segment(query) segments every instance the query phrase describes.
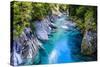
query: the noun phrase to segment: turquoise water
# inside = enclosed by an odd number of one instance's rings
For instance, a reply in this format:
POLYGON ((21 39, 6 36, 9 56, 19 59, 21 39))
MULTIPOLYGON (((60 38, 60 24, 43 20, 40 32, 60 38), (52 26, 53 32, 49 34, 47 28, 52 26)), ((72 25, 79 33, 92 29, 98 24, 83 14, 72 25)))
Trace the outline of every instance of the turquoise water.
MULTIPOLYGON (((75 23, 72 23, 72 22, 68 20, 66 16, 62 16, 55 20, 54 24, 57 26, 57 29, 49 35, 49 40, 45 41, 42 41, 40 40, 43 45, 44 49, 40 48, 39 51, 39 52, 35 58, 35 60, 31 58, 22 60, 25 61, 19 65, 37 64, 49 64, 64 63, 74 62, 87 61, 94 61, 96 60, 96 56, 85 56, 81 55, 81 49, 82 35, 79 30, 76 29, 75 26, 71 25, 75 23)), ((22 61, 19 57, 17 53, 15 57, 17 56, 20 60, 21 61, 22 61)), ((16 64, 16 61, 15 62, 16 64)))
POLYGON ((41 51, 42 56, 41 57, 41 64, 43 64, 50 63, 48 64, 55 63, 61 63, 72 62, 80 60, 79 59, 72 56, 78 55, 76 54, 78 53, 79 55, 80 51, 81 45, 82 36, 79 31, 74 28, 73 28, 71 31, 69 26, 69 29, 66 30, 66 29, 60 27, 64 24, 62 23, 66 23, 64 21, 68 22, 67 21, 65 18, 67 17, 60 17, 62 18, 58 18, 55 22, 56 26, 58 27, 55 33, 53 33, 49 36, 49 40, 45 42, 43 42, 43 43, 45 50, 45 54, 41 51))
POLYGON ((40 53, 40 64, 49 64, 64 63, 74 62, 85 61, 89 61, 93 60, 93 57, 82 56, 80 53, 81 49, 82 33, 81 35, 80 31, 73 27, 69 27, 66 29, 60 27, 66 22, 64 21, 69 22, 64 18, 68 18, 66 17, 62 16, 64 17, 58 18, 55 22, 56 26, 58 27, 56 31, 57 32, 51 33, 50 37, 49 35, 49 40, 44 42, 43 41, 43 45, 45 49, 45 51, 40 51, 41 55, 40 53))

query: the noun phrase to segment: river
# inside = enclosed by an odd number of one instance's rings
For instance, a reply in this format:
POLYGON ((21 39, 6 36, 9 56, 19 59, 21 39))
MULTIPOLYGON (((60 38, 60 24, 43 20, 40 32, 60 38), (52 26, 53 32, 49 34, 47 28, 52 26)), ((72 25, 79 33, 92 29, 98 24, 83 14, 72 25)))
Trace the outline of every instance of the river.
POLYGON ((70 23, 72 22, 66 19, 68 17, 64 16, 63 16, 59 18, 54 22, 58 28, 57 28, 56 32, 51 33, 51 35, 49 35, 49 40, 44 42, 43 43, 44 49, 45 47, 45 53, 44 51, 40 51, 41 53, 40 52, 40 57, 41 61, 40 64, 49 64, 64 63, 75 62, 86 61, 93 60, 93 58, 85 56, 82 56, 80 52, 81 52, 81 45, 82 39, 82 35, 79 30, 78 30, 73 26, 75 25, 71 26, 70 25, 75 23, 70 23), (65 23, 68 23, 66 26, 65 23))
MULTIPOLYGON (((77 62, 88 61, 94 61, 96 60, 96 56, 83 56, 81 53, 81 46, 82 38, 83 38, 81 33, 79 29, 76 28, 76 24, 70 20, 68 18, 70 17, 66 16, 63 15, 59 17, 55 20, 54 24, 55 24, 57 28, 51 31, 51 34, 48 35, 49 39, 48 37, 49 40, 44 40, 46 41, 42 40, 42 41, 40 40, 42 45, 41 47, 43 48, 40 48, 38 53, 34 61, 32 58, 24 59, 22 60, 20 56, 20 55, 21 54, 15 53, 19 51, 16 51, 20 49, 14 50, 14 54, 12 58, 14 58, 14 62, 12 61, 14 64, 15 65, 19 64, 22 65, 35 64, 50 64, 65 63, 77 62), (25 62, 22 62, 23 61, 25 62)), ((14 49, 21 47, 17 45, 17 46, 18 47, 14 46, 14 49)), ((30 47, 32 47, 30 41, 29 43, 30 47)), ((19 42, 18 43, 20 46, 19 42)), ((32 49, 34 48, 29 48, 32 49)))

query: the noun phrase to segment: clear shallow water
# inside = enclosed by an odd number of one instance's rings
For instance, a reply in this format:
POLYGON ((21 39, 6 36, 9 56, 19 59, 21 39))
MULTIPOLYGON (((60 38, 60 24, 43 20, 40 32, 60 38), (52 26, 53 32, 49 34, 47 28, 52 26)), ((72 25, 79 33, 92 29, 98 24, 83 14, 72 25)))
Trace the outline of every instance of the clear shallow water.
POLYGON ((43 42, 44 47, 45 49, 45 53, 44 51, 40 51, 40 60, 41 60, 40 64, 49 64, 53 63, 51 64, 58 63, 64 63, 75 62, 89 60, 87 61, 92 60, 91 57, 85 57, 81 56, 80 52, 81 50, 81 46, 82 36, 79 30, 76 29, 72 27, 70 27, 67 29, 62 28, 60 27, 64 24, 62 23, 66 23, 64 21, 68 22, 65 20, 65 17, 60 17, 62 18, 58 18, 55 22, 55 23, 58 28, 56 32, 51 34, 49 37, 49 40, 45 42, 43 42))

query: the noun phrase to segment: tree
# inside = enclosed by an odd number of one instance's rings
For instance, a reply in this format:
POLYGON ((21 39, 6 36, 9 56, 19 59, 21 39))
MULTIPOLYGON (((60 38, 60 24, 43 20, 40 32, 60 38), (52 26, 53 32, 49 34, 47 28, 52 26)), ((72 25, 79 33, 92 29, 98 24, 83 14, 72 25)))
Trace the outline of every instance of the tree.
POLYGON ((13 22, 11 23, 13 23, 13 27, 14 29, 13 30, 14 36, 19 36, 25 27, 26 25, 30 25, 29 20, 30 22, 31 16, 30 16, 32 8, 31 3, 32 2, 21 2, 13 1, 11 4, 11 8, 13 13, 12 18, 13 22))

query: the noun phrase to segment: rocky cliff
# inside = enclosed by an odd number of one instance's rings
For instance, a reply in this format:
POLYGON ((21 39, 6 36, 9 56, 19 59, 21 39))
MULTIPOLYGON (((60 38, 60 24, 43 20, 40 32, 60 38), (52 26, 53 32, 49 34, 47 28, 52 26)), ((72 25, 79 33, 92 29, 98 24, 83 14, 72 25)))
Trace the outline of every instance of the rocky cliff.
POLYGON ((53 27, 55 28, 54 24, 52 23, 46 18, 46 19, 39 21, 35 21, 34 25, 35 27, 34 34, 31 32, 33 31, 30 27, 26 27, 22 32, 21 35, 13 40, 12 48, 10 49, 12 49, 11 54, 11 65, 15 65, 30 64, 34 64, 39 63, 40 59, 39 61, 39 51, 40 49, 44 50, 44 49, 40 40, 48 40, 48 35, 50 34, 53 27))

